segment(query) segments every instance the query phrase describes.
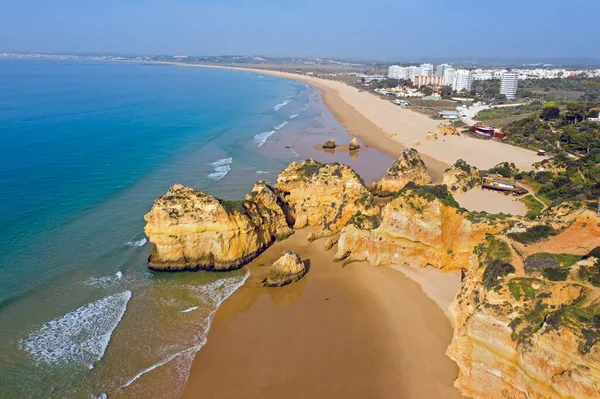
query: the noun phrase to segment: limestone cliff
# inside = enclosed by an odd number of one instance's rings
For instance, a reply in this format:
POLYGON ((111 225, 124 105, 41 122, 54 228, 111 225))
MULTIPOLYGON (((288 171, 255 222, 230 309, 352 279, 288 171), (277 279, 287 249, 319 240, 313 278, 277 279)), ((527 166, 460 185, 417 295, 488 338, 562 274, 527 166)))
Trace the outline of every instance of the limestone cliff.
POLYGON ((366 260, 375 265, 407 264, 413 266, 422 267, 429 265, 445 270, 465 268, 473 248, 481 242, 487 233, 495 233, 508 226, 510 218, 482 213, 470 213, 460 208, 445 186, 417 186, 410 183, 394 197, 382 210, 380 221, 373 226, 356 218, 342 230, 338 245, 337 260, 366 260))
POLYGON ((431 183, 431 179, 426 167, 417 150, 411 148, 403 151, 398 159, 388 170, 384 177, 379 181, 373 184, 370 189, 375 194, 381 196, 389 196, 393 195, 404 187, 407 183, 411 182, 419 185, 431 183))
POLYGON ((448 187, 451 192, 456 193, 465 192, 480 184, 481 176, 479 169, 466 163, 464 160, 460 159, 443 173, 443 183, 448 187))
POLYGON ((338 164, 322 164, 310 159, 300 163, 294 162, 279 174, 275 187, 280 199, 288 220, 288 224, 296 229, 312 226, 321 226, 321 230, 310 235, 309 239, 314 239, 335 234, 356 214, 375 217, 379 214, 380 209, 358 175, 349 166, 338 164))
MULTIPOLYGON (((453 340, 446 353, 459 365, 460 372, 455 384, 465 396, 476 398, 513 398, 517 399, 534 398, 600 398, 600 272, 599 249, 593 250, 586 256, 574 254, 558 254, 552 251, 568 241, 572 226, 536 242, 538 253, 524 255, 509 236, 489 236, 476 249, 471 257, 458 294, 450 309, 455 329, 453 340)), ((569 223, 576 225, 590 222, 591 212, 581 212, 569 223)), ((600 244, 600 235, 596 235, 594 242, 588 240, 588 246, 600 244)), ((515 238, 523 239, 528 236, 511 235, 515 238)), ((600 219, 592 222, 597 226, 600 219)))
POLYGON ((240 267, 255 257, 276 240, 282 239, 293 233, 286 223, 286 218, 274 192, 266 183, 261 181, 256 184, 244 201, 228 201, 176 184, 163 196, 157 200, 151 210, 145 217, 146 223, 145 232, 153 246, 149 261, 149 268, 157 270, 228 270, 240 267))

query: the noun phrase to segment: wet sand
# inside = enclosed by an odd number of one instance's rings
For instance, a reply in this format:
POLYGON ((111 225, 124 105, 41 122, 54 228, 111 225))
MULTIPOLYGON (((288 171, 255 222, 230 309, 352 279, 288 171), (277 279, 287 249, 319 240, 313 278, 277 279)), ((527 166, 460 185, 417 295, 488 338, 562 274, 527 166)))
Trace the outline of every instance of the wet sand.
POLYGON ((457 366, 443 354, 453 335, 450 323, 438 305, 425 294, 418 283, 389 268, 377 268, 364 263, 353 263, 344 267, 332 261, 336 247, 327 252, 323 250, 324 238, 309 244, 306 238, 310 230, 304 228, 283 242, 276 243, 248 266, 251 274, 246 283, 227 300, 217 312, 205 346, 197 353, 182 398, 457 398, 461 397, 452 385, 458 371, 457 366), (302 258, 310 262, 310 271, 297 283, 280 288, 263 288, 260 283, 268 271, 268 266, 287 249, 296 250, 302 258))

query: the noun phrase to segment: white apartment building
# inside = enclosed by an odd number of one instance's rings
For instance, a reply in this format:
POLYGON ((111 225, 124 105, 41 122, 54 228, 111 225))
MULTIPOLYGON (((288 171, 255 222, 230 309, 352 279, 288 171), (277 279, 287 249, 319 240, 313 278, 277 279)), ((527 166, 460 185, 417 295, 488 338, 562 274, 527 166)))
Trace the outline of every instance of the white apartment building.
POLYGON ((507 72, 502 75, 500 87, 500 94, 504 94, 507 99, 515 99, 518 85, 519 74, 515 72, 507 72))
POLYGON ((439 64, 441 65, 437 65, 435 71, 435 76, 441 77, 445 76, 444 74, 447 68, 452 68, 452 66, 448 64, 439 64))
POLYGON ((423 75, 428 76, 432 76, 434 71, 434 67, 433 64, 432 64, 425 63, 420 65, 420 74, 423 75))
POLYGON ((446 68, 443 75, 445 83, 445 85, 447 85, 452 86, 454 81, 455 72, 456 72, 454 68, 448 67, 450 68, 446 68))
POLYGON ((411 79, 414 75, 418 75, 421 74, 421 68, 417 66, 412 66, 408 67, 409 74, 408 78, 411 79))
POLYGON ((467 70, 456 70, 453 81, 452 87, 454 92, 460 92, 464 90, 469 91, 471 88, 472 80, 473 82, 471 71, 467 70))
POLYGON ((394 65, 389 67, 388 72, 388 78, 393 79, 401 79, 408 80, 409 78, 409 70, 407 67, 403 67, 396 65, 394 65))

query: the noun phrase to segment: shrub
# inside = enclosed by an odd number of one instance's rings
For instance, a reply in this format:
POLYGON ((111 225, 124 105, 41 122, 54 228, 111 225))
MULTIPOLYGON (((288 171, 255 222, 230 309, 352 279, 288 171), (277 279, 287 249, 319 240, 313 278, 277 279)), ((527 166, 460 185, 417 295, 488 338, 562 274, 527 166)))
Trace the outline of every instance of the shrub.
POLYGON ((569 269, 567 268, 561 268, 547 267, 542 270, 542 275, 547 279, 551 281, 565 281, 569 274, 569 269))
POLYGON ((537 242, 541 240, 557 234, 556 230, 554 230, 551 226, 545 225, 537 225, 527 229, 525 232, 513 233, 509 233, 508 236, 512 239, 521 243, 526 244, 537 242))
POLYGON ((494 259, 488 263, 483 275, 483 282, 488 290, 492 288, 498 284, 500 279, 510 274, 515 272, 515 268, 511 264, 504 262, 500 259, 494 259))

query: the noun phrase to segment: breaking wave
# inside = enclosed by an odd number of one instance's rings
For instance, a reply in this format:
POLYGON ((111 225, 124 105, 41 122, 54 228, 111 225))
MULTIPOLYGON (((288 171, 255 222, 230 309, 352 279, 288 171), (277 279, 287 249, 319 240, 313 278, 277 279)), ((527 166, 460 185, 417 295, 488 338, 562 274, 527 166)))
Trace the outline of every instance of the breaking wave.
POLYGON ((140 247, 144 246, 147 242, 147 238, 145 237, 139 240, 132 240, 127 242, 126 245, 132 247, 140 247))
POLYGON ((273 109, 274 111, 278 111, 278 110, 292 102, 292 99, 288 99, 274 106, 273 109))
POLYGON ((214 172, 209 174, 208 178, 215 181, 218 181, 225 177, 231 169, 231 166, 233 158, 224 158, 209 164, 214 168, 214 172))
POLYGON ((20 342, 20 348, 28 353, 38 366, 46 365, 61 366, 76 364, 88 368, 93 367, 93 363, 99 361, 103 356, 111 338, 113 332, 121 320, 125 312, 132 295, 131 291, 125 291, 85 305, 61 317, 52 320, 44 324, 40 329, 29 334, 29 336, 20 342))

